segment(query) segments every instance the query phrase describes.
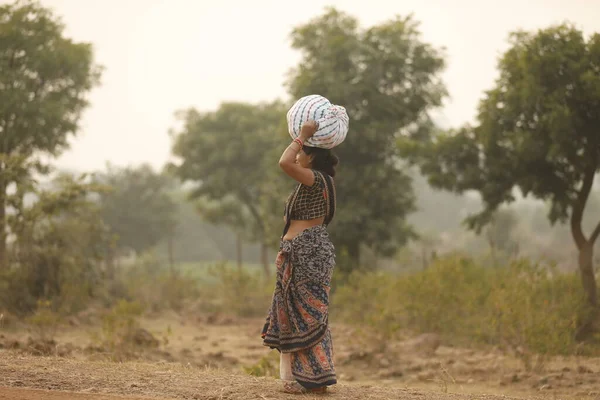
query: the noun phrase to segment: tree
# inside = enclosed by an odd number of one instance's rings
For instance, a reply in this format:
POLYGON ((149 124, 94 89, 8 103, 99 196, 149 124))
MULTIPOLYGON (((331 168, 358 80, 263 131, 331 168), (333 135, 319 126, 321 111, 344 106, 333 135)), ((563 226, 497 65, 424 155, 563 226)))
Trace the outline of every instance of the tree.
POLYGON ((593 185, 595 176, 600 168, 600 74, 600 35, 594 34, 587 42, 581 32, 569 25, 563 24, 531 33, 519 31, 510 35, 511 47, 499 61, 500 75, 494 87, 486 93, 479 106, 478 121, 475 127, 466 126, 454 132, 438 135, 428 144, 400 146, 412 150, 412 160, 419 164, 433 186, 459 192, 474 190, 480 193, 484 203, 484 210, 466 220, 470 227, 479 231, 488 222, 501 204, 514 202, 517 187, 524 196, 532 196, 550 203, 548 218, 552 224, 569 221, 573 239, 579 252, 578 263, 583 286, 593 313, 581 325, 578 336, 585 339, 593 330, 592 322, 599 313, 597 289, 593 266, 593 247, 600 233, 600 223, 596 222, 588 235, 583 231, 584 213, 593 185))
POLYGON ((251 240, 262 244, 262 262, 268 275, 267 250, 283 227, 282 218, 286 192, 279 187, 284 175, 277 166, 277 158, 282 150, 278 144, 285 133, 285 116, 287 109, 280 101, 266 104, 253 105, 240 103, 224 103, 215 112, 201 113, 192 109, 179 114, 179 118, 183 123, 182 129, 174 134, 173 154, 180 159, 171 166, 178 177, 184 182, 191 181, 197 184, 190 196, 210 205, 210 210, 203 208, 211 222, 218 222, 229 225, 251 240), (276 201, 280 204, 279 208, 271 207, 276 201))
POLYGON ((36 172, 43 173, 48 172, 42 163, 35 160, 38 154, 56 156, 68 146, 68 138, 76 133, 80 116, 87 103, 84 95, 99 81, 100 71, 93 63, 92 46, 87 43, 77 43, 63 36, 64 26, 49 10, 32 1, 21 1, 0 6, 0 93, 2 100, 0 104, 0 269, 7 265, 7 216, 8 188, 19 183, 14 178, 28 176, 36 172), (16 173, 27 165, 26 174, 16 173))
POLYGON ((12 268, 0 272, 0 306, 19 314, 28 314, 36 309, 36 301, 42 299, 51 300, 54 306, 67 312, 81 310, 86 301, 99 294, 103 275, 103 266, 106 250, 111 244, 110 235, 100 216, 96 205, 90 198, 101 189, 87 182, 87 176, 76 177, 68 175, 60 175, 51 182, 51 187, 43 190, 36 184, 12 197, 15 211, 8 216, 7 221, 13 235, 13 243, 10 249, 12 268), (33 201, 24 201, 28 195, 33 201))
POLYGON ((496 264, 498 263, 498 256, 497 252, 500 251, 502 255, 510 257, 516 255, 518 250, 518 243, 514 237, 515 232, 518 222, 514 211, 510 210, 497 210, 491 218, 489 223, 485 229, 485 237, 489 245, 493 262, 496 264))
POLYGON ((339 267, 352 268, 359 263, 361 246, 368 246, 379 254, 390 255, 414 234, 406 221, 407 215, 414 210, 414 199, 410 179, 401 166, 396 139, 401 132, 408 132, 415 138, 421 137, 433 127, 428 113, 435 107, 440 106, 446 92, 439 75, 445 64, 440 52, 422 41, 417 24, 410 16, 405 18, 397 17, 389 21, 365 30, 359 29, 357 19, 329 7, 324 14, 294 29, 291 36, 293 47, 301 52, 302 57, 297 68, 292 71, 287 84, 291 95, 295 98, 310 94, 317 93, 346 108, 351 119, 349 136, 336 150, 341 160, 336 184, 338 196, 338 211, 331 230, 333 239, 340 251, 350 257, 339 267))
MULTIPOLYGON (((208 223, 205 218, 199 212, 197 202, 189 201, 189 190, 183 185, 170 194, 177 205, 176 229, 173 244, 174 261, 178 263, 196 263, 202 261, 209 261, 235 259, 236 243, 232 238, 232 230, 226 225, 220 226, 208 223)), ((156 247, 155 256, 159 257, 168 257, 168 238, 164 238, 156 247)), ((258 248, 249 249, 255 261, 257 259, 256 255, 258 248)))
POLYGON ((244 234, 248 231, 249 224, 252 224, 252 216, 248 214, 248 209, 242 204, 233 196, 230 196, 218 201, 209 201, 204 199, 197 202, 197 210, 202 217, 208 222, 217 225, 226 225, 233 229, 236 235, 236 256, 238 269, 241 269, 243 265, 243 257, 242 250, 244 234))
POLYGON ((174 185, 174 179, 164 174, 155 172, 148 164, 137 167, 116 168, 109 165, 105 173, 96 174, 96 182, 106 186, 109 190, 100 193, 99 202, 101 214, 105 223, 117 237, 117 244, 120 249, 128 249, 133 250, 138 254, 150 249, 156 245, 162 240, 173 236, 176 223, 177 204, 171 197, 170 192, 174 185))

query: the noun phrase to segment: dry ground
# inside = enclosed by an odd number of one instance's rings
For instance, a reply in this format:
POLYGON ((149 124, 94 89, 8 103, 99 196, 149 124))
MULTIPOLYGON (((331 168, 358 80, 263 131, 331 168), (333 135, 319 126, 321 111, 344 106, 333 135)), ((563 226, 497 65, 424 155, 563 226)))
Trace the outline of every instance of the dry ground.
MULTIPOLYGON (((28 333, 22 330, 0 331, 0 369, 0 399, 113 399, 109 397, 93 397, 57 392, 63 391, 160 398, 195 399, 272 399, 298 398, 283 394, 274 378, 255 378, 244 373, 242 367, 255 365, 270 352, 260 344, 261 319, 235 319, 216 316, 184 316, 172 313, 144 319, 141 324, 159 340, 169 331, 168 343, 162 343, 158 349, 140 351, 131 362, 121 363, 111 354, 90 350, 90 344, 94 345, 93 333, 98 331, 98 321, 73 320, 70 327, 60 329, 53 357, 42 357, 28 342, 28 333), (21 392, 14 388, 46 389, 54 392, 21 392)), ((527 372, 520 361, 496 349, 468 348, 453 347, 431 336, 409 337, 385 344, 372 335, 347 326, 333 324, 336 369, 340 383, 326 398, 353 399, 497 399, 506 398, 568 400, 600 400, 600 358, 557 358, 546 364, 543 371, 527 372)), ((271 365, 276 370, 276 357, 271 357, 271 365)))
POLYGON ((126 396, 112 395, 92 394, 69 392, 44 390, 21 388, 14 388, 0 387, 0 400, 83 400, 147 400, 148 398, 126 396))
MULTIPOLYGON (((42 357, 19 355, 12 351, 2 350, 0 354, 0 399, 62 400, 66 399, 115 400, 121 398, 108 395, 115 395, 130 399, 136 398, 183 399, 211 400, 230 399, 266 400, 271 399, 296 399, 300 397, 282 393, 278 382, 272 378, 256 378, 240 373, 194 367, 186 367, 179 364, 163 363, 145 363, 135 362, 121 363, 77 360, 55 357, 42 357), (50 390, 46 391, 16 390, 17 387, 50 390), (100 393, 101 396, 85 396, 85 394, 100 393)), ((299 396, 303 398, 323 398, 357 400, 369 399, 432 400, 469 399, 506 400, 510 398, 502 396, 447 394, 398 388, 388 388, 369 385, 349 384, 341 384, 332 389, 327 396, 299 396)))

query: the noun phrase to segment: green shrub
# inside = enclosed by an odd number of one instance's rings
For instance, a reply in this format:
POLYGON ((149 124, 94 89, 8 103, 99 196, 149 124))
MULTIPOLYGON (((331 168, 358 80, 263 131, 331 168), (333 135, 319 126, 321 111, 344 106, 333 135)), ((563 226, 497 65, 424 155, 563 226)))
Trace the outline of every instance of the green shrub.
POLYGON ((398 317, 398 306, 393 288, 395 281, 390 274, 378 272, 369 273, 365 272, 353 272, 342 279, 332 282, 332 288, 330 313, 333 319, 377 328, 381 334, 387 337, 394 334, 400 327, 400 321, 398 317))
POLYGON ((496 342, 505 343, 514 348, 521 348, 526 352, 533 352, 541 354, 572 354, 577 344, 574 339, 577 323, 586 307, 585 298, 578 276, 574 274, 559 274, 551 268, 546 268, 524 261, 513 262, 509 267, 496 271, 493 288, 487 303, 490 331, 496 342))
POLYGON ((64 283, 61 288, 61 293, 55 301, 61 314, 66 315, 75 314, 84 310, 88 307, 93 299, 91 294, 94 291, 90 288, 91 284, 84 282, 79 282, 75 281, 69 281, 64 283))
POLYGON ((531 364, 533 354, 550 355, 573 354, 577 347, 574 336, 578 322, 586 311, 585 297, 577 274, 560 274, 551 267, 532 263, 526 260, 517 260, 504 267, 490 268, 465 257, 450 256, 438 259, 427 269, 407 275, 396 275, 389 273, 358 273, 350 275, 344 284, 338 288, 332 301, 332 312, 337 320, 374 328, 386 337, 393 336, 401 330, 415 333, 434 332, 442 335, 451 342, 486 343, 510 348, 520 355, 528 368, 534 368, 531 364))
POLYGON ((115 354, 128 354, 134 347, 134 335, 140 326, 138 318, 140 317, 143 311, 143 307, 137 302, 131 302, 124 300, 120 300, 102 319, 102 336, 100 339, 102 345, 115 354))
POLYGON ((222 264, 209 268, 209 274, 215 278, 216 282, 212 289, 208 289, 213 296, 214 301, 213 305, 219 312, 244 317, 250 317, 265 316, 271 301, 274 285, 272 280, 266 281, 263 276, 247 269, 242 269, 230 267, 222 264))
POLYGON ((460 336, 466 333, 477 336, 481 334, 478 318, 472 319, 476 315, 481 315, 482 308, 490 291, 490 278, 492 270, 475 265, 471 260, 458 256, 454 256, 443 260, 438 260, 425 270, 419 273, 408 275, 396 280, 393 289, 397 296, 396 301, 402 308, 401 313, 404 317, 403 326, 411 330, 422 332, 436 332, 453 336, 460 336))
POLYGON ((37 298, 30 292, 29 274, 23 269, 8 269, 4 271, 0 271, 0 308, 18 317, 23 317, 31 314, 36 310, 37 298))
POLYGON ((188 274, 183 274, 178 271, 165 268, 151 254, 146 254, 138 259, 136 263, 123 270, 120 278, 121 296, 138 302, 147 310, 151 312, 158 312, 168 309, 181 311, 187 302, 197 299, 199 292, 199 281, 188 274))
POLYGON ((26 322, 31 326, 33 333, 37 340, 44 342, 53 341, 61 319, 59 314, 52 310, 50 301, 44 300, 38 300, 38 307, 35 313, 27 318, 26 322))
POLYGON ((135 264, 128 266, 121 271, 119 279, 121 288, 118 297, 137 302, 150 312, 158 312, 168 309, 181 311, 193 304, 194 312, 215 313, 244 317, 265 316, 270 303, 275 280, 265 280, 259 268, 236 268, 225 263, 197 266, 203 269, 202 273, 189 268, 183 273, 178 268, 170 269, 163 267, 159 261, 148 253, 141 257, 135 264))

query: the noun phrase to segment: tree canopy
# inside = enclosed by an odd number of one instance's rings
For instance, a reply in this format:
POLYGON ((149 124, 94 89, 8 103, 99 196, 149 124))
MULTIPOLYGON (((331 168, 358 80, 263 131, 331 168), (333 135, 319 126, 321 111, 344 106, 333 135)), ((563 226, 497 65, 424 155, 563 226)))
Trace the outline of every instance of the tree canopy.
POLYGON ((367 29, 360 28, 357 19, 330 7, 324 14, 294 29, 291 36, 293 48, 299 50, 302 56, 297 68, 291 71, 287 84, 290 94, 295 98, 310 94, 317 93, 346 108, 351 119, 349 137, 336 150, 341 160, 336 183, 338 194, 338 213, 332 227, 332 235, 337 246, 350 257, 350 264, 356 264, 360 258, 360 246, 368 246, 380 254, 390 255, 413 235, 412 230, 406 222, 406 216, 414 210, 414 197, 409 176, 400 165, 399 154, 395 141, 402 132, 409 133, 415 139, 422 137, 433 127, 429 112, 440 105, 447 92, 439 77, 445 65, 442 53, 422 40, 417 23, 412 17, 398 17, 367 29))
POLYGON ((7 189, 12 185, 19 185, 35 172, 47 172, 43 164, 35 158, 41 153, 55 156, 68 147, 68 137, 76 133, 80 116, 87 103, 85 95, 99 80, 100 70, 93 62, 92 46, 88 43, 77 43, 63 35, 64 27, 51 11, 32 1, 24 1, 11 4, 0 5, 0 93, 2 100, 0 104, 0 268, 6 264, 6 221, 8 196, 7 189))
POLYGON ((550 205, 548 216, 551 223, 569 221, 574 241, 579 251, 579 263, 583 284, 590 304, 597 309, 598 304, 593 267, 593 246, 600 233, 600 222, 595 221, 592 229, 586 234, 582 227, 584 213, 596 175, 600 170, 600 34, 594 34, 587 41, 581 31, 567 23, 534 32, 519 31, 510 35, 510 48, 501 58, 498 65, 500 74, 493 88, 486 92, 479 105, 477 124, 433 137, 431 142, 424 144, 401 145, 405 154, 418 164, 433 186, 459 192, 473 190, 480 193, 484 204, 484 210, 468 219, 469 226, 478 230, 489 222, 500 205, 516 201, 516 188, 524 195, 547 201, 550 205))
MULTIPOLYGON (((281 189, 283 174, 277 166, 277 158, 281 149, 278 144, 285 133, 285 116, 287 109, 281 101, 255 105, 240 103, 224 103, 214 112, 201 113, 192 109, 178 114, 183 126, 180 131, 174 133, 173 153, 177 158, 172 167, 176 175, 184 182, 193 181, 196 185, 190 196, 199 201, 198 208, 211 222, 231 225, 251 241, 263 244, 266 258, 266 248, 275 242, 282 225, 283 208, 285 189, 281 189)), ((263 258, 265 265, 270 261, 263 258)))
POLYGON ((117 237, 117 246, 122 249, 129 249, 140 253, 152 248, 172 233, 175 228, 178 204, 171 198, 171 191, 174 186, 174 179, 166 175, 156 172, 148 165, 143 165, 136 167, 115 168, 109 165, 106 172, 96 174, 96 181, 105 186, 107 190, 100 192, 99 197, 100 213, 105 223, 117 237))

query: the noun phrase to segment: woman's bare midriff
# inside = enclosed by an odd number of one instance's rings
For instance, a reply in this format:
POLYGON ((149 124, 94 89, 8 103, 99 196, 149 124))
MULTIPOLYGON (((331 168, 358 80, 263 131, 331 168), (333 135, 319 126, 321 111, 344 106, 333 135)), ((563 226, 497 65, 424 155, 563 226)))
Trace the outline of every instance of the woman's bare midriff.
POLYGON ((324 220, 324 217, 310 220, 291 220, 289 228, 286 234, 283 238, 283 240, 291 240, 301 233, 303 231, 312 227, 323 224, 324 220))

